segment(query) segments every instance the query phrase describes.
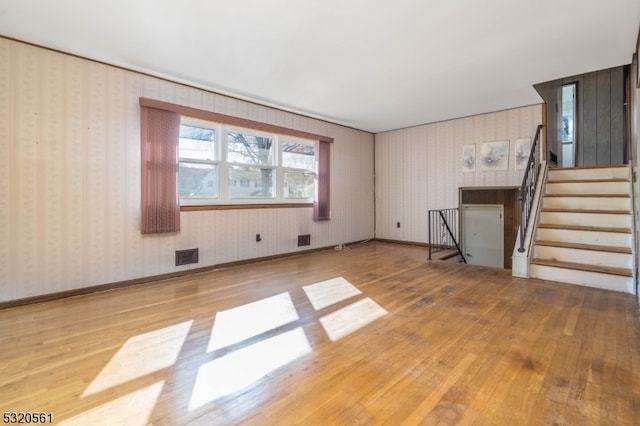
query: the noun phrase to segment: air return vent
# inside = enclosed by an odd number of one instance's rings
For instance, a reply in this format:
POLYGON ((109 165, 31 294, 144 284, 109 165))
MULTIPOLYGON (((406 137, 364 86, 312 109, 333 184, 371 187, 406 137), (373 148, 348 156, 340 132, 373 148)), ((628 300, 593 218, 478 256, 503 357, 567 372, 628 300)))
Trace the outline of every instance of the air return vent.
POLYGON ((195 249, 177 250, 175 253, 175 265, 177 266, 198 263, 199 259, 199 253, 198 248, 193 248, 195 249))
POLYGON ((306 246, 310 245, 310 234, 305 234, 307 235, 299 235, 298 238, 298 246, 306 246))

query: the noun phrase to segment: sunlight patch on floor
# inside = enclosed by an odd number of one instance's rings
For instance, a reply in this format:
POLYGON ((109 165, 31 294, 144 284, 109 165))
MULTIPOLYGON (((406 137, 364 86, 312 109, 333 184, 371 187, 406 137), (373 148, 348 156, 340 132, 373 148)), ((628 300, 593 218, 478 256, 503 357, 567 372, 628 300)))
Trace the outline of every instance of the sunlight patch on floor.
POLYGON ((331 340, 336 341, 386 315, 388 312, 369 298, 365 298, 320 318, 320 322, 331 340))
POLYGON ((174 365, 177 359, 193 321, 188 321, 135 336, 130 338, 111 359, 96 377, 82 395, 84 397, 100 392, 174 365))
POLYGON ((113 400, 58 423, 65 426, 77 425, 81 426, 92 425, 113 425, 118 424, 130 426, 143 426, 148 424, 149 419, 164 385, 164 380, 113 400))
POLYGON ((191 411, 215 400, 240 390, 256 382, 277 369, 286 365, 303 356, 312 352, 310 344, 302 328, 300 327, 291 331, 280 334, 243 348, 204 364, 199 369, 189 405, 191 411))
MULTIPOLYGON (((190 412, 224 397, 246 389, 299 358, 312 353, 312 347, 302 327, 296 327, 299 316, 289 291, 227 310, 217 312, 206 349, 207 353, 225 349, 218 357, 199 366, 188 405, 190 412), (283 332, 280 327, 287 326, 293 330, 283 332), (264 334, 271 331, 278 333, 264 334)), ((194 321, 189 321, 131 337, 111 359, 84 392, 82 397, 98 393, 173 366, 176 362, 194 321)), ((103 424, 105 419, 124 424, 144 424, 151 414, 164 382, 121 397, 67 420, 67 424, 103 424), (126 413, 126 418, 114 419, 119 413, 126 413), (136 412, 136 419, 129 418, 136 412)), ((321 317, 319 321, 331 340, 336 341, 362 328, 388 313, 370 298, 364 298, 321 317)), ((339 307, 338 303, 363 294, 343 277, 339 277, 302 287, 315 310, 339 307)))
POLYGON ((339 277, 328 280, 302 287, 315 310, 319 310, 357 295, 363 293, 343 277, 339 277))
POLYGON ((211 352, 245 340, 299 319, 299 317, 289 293, 285 292, 274 296, 217 313, 208 346, 207 352, 211 352))

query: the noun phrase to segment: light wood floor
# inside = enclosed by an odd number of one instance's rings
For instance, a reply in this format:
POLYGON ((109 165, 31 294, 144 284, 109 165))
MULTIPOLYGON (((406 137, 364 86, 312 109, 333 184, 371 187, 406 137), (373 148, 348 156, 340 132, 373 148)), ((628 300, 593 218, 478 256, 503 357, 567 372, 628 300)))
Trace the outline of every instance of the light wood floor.
POLYGON ((509 271, 427 260, 426 248, 370 242, 344 251, 330 250, 118 290, 0 311, 0 412, 52 412, 56 423, 89 425, 104 424, 206 425, 217 424, 498 424, 637 425, 640 420, 640 317, 635 296, 563 284, 512 278, 509 271))

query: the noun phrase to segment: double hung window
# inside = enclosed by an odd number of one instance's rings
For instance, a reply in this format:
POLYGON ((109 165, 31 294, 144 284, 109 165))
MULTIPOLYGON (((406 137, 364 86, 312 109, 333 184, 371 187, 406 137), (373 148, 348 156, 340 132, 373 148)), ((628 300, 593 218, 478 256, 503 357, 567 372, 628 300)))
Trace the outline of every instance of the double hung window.
POLYGON ((180 199, 197 197, 208 198, 218 198, 218 181, 219 165, 216 141, 216 128, 207 124, 193 120, 186 122, 182 120, 180 127, 178 152, 179 158, 179 195, 180 199))
POLYGON ((140 98, 141 112, 141 233, 146 234, 180 232, 180 214, 183 206, 222 208, 238 208, 241 204, 251 209, 258 205, 313 207, 313 220, 327 220, 331 219, 330 200, 330 147, 334 138, 302 131, 146 98, 140 98))
POLYGON ((316 169, 316 141, 300 138, 183 117, 180 124, 179 155, 179 194, 182 205, 281 203, 311 203, 315 195, 316 169))

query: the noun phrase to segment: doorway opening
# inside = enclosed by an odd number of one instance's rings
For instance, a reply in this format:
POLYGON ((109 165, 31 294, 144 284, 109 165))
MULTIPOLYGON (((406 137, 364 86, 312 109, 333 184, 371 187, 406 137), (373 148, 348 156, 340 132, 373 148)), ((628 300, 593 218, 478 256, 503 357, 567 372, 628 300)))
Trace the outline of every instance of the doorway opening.
POLYGON ((561 168, 575 167, 576 141, 576 103, 577 83, 570 83, 562 86, 561 109, 561 137, 560 141, 561 145, 561 168))

